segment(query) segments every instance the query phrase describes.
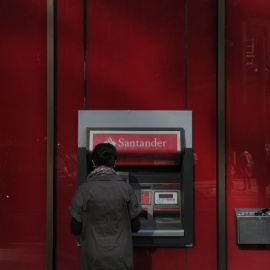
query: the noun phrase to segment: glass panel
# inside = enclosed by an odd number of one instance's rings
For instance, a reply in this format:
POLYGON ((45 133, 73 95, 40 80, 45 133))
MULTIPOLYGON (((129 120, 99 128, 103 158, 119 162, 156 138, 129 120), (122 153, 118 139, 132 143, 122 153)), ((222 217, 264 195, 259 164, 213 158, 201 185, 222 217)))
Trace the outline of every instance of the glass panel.
POLYGON ((0 214, 1 218, 0 227, 0 269, 45 269, 46 265, 46 1, 27 1, 20 2, 11 0, 9 1, 1 1, 0 8, 0 24, 1 32, 0 55, 1 82, 0 101, 1 114, 0 121, 1 130, 0 135, 0 214))
POLYGON ((216 0, 199 1, 159 0, 114 0, 87 0, 87 14, 86 89, 84 89, 83 52, 83 30, 82 26, 83 10, 83 1, 71 0, 73 1, 57 0, 57 178, 57 215, 56 238, 56 269, 78 269, 80 248, 76 247, 76 238, 69 233, 70 216, 67 209, 77 185, 77 111, 84 109, 84 100, 86 100, 86 109, 109 110, 181 110, 188 109, 193 110, 195 163, 195 246, 189 249, 167 248, 135 247, 134 258, 135 269, 147 270, 172 269, 216 269, 216 115, 216 86, 216 46, 215 42, 216 0), (188 19, 188 45, 185 40, 186 29, 185 19, 188 19), (188 17, 186 17, 186 2, 188 2, 188 17), (185 69, 188 62, 188 74, 185 69), (188 81, 188 89, 185 88, 188 81))
POLYGON ((235 231, 234 208, 264 208, 270 206, 270 154, 270 128, 269 124, 270 120, 270 21, 270 1, 239 1, 231 0, 226 2, 226 59, 227 125, 227 198, 228 258, 228 269, 269 269, 270 263, 268 259, 269 253, 266 246, 249 248, 237 245, 235 241, 235 231), (259 250, 255 253, 252 249, 259 250))
POLYGON ((188 269, 197 270, 207 269, 208 270, 216 270, 217 266, 217 252, 216 205, 216 138, 216 26, 216 0, 207 0, 205 1, 188 1, 188 89, 187 93, 188 97, 188 109, 193 110, 193 139, 194 161, 194 222, 195 244, 194 248, 188 249, 187 266, 188 269))
POLYGON ((168 1, 160 0, 138 0, 134 1, 118 0, 87 0, 87 98, 87 109, 126 109, 130 110, 141 109, 185 109, 185 80, 186 76, 185 67, 185 21, 186 17, 185 10, 185 0, 172 0, 168 1))
POLYGON ((83 58, 83 1, 71 0, 73 1, 59 0, 57 2, 57 100, 57 134, 56 141, 57 143, 56 156, 56 227, 55 249, 56 255, 55 269, 72 270, 79 268, 79 256, 80 248, 77 247, 77 239, 70 232, 69 224, 70 220, 70 216, 68 208, 77 185, 77 111, 83 109, 84 103, 83 58))

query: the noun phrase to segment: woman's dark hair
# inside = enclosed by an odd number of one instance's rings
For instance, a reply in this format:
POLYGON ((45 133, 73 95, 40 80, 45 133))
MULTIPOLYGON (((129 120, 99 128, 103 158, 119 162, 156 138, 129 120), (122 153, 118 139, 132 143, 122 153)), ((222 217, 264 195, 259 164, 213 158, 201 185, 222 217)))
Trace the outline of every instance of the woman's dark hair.
POLYGON ((117 153, 116 149, 112 144, 108 143, 100 143, 95 146, 93 150, 91 159, 94 161, 95 166, 106 166, 110 167, 114 166, 115 162, 117 158, 117 153))

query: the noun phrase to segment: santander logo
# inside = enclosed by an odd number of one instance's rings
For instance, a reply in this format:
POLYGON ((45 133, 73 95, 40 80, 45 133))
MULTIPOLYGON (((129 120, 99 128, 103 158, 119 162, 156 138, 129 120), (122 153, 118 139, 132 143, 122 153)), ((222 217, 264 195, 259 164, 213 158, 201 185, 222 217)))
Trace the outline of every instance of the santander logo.
POLYGON ((142 140, 136 139, 137 140, 126 139, 122 137, 116 140, 116 141, 111 138, 111 136, 109 136, 105 142, 106 143, 111 143, 111 144, 120 148, 165 148, 167 143, 167 141, 165 140, 159 140, 158 138, 154 137, 154 138, 150 140, 146 140, 140 139, 142 140))
POLYGON ((115 143, 109 135, 108 139, 103 143, 109 143, 113 145, 114 146, 116 146, 116 141, 115 143))

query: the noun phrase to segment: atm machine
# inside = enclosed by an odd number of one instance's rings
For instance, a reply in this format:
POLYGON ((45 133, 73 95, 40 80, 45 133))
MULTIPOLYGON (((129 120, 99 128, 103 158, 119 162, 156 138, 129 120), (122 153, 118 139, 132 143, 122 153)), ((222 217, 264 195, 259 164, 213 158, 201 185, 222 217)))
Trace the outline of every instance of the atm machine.
POLYGON ((83 110, 78 113, 78 185, 86 180, 87 176, 91 170, 91 153, 96 144, 105 142, 113 144, 117 148, 118 156, 116 170, 123 180, 128 182, 134 189, 143 210, 140 215, 141 225, 140 231, 133 234, 133 242, 135 246, 193 247, 193 162, 192 139, 192 111, 93 111, 83 110))

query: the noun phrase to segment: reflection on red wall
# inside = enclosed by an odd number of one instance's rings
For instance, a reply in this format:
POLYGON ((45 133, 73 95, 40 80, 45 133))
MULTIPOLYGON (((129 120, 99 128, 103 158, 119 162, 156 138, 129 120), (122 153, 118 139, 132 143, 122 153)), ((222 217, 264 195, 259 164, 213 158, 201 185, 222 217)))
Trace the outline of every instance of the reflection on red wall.
POLYGON ((184 94, 185 90, 185 1, 141 0, 136 1, 110 0, 92 0, 88 3, 87 12, 87 84, 87 109, 130 109, 177 109, 184 108, 185 104, 184 94))
POLYGON ((71 235, 69 227, 70 217, 68 212, 68 208, 75 189, 77 185, 77 110, 83 109, 84 99, 83 62, 83 1, 71 0, 72 1, 58 0, 57 3, 57 96, 57 111, 56 115, 57 127, 57 147, 56 152, 57 156, 56 165, 57 192, 56 197, 56 239, 56 269, 74 269, 78 268, 78 264, 79 249, 76 244, 76 238, 71 235))
POLYGON ((0 227, 0 269, 44 269, 46 262, 46 1, 20 1, 10 0, 0 2, 0 27, 1 31, 0 54, 0 72, 1 76, 0 105, 1 111, 0 124, 1 128, 0 137, 0 214, 1 218, 0 227))
POLYGON ((204 1, 188 1, 188 89, 187 93, 188 101, 188 106, 193 112, 193 146, 195 153, 195 193, 194 197, 195 209, 194 221, 195 227, 195 248, 188 250, 188 269, 197 270, 207 269, 211 270, 217 269, 217 259, 216 252, 217 248, 216 229, 216 84, 216 60, 215 56, 216 32, 216 1, 208 0, 204 1))
POLYGON ((227 29, 226 36, 226 60, 227 64, 226 71, 227 76, 226 80, 227 102, 227 208, 228 248, 228 269, 270 269, 269 254, 269 246, 238 246, 235 242, 234 208, 262 208, 269 207, 270 201, 270 161, 269 157, 270 133, 270 53, 270 1, 239 1, 231 0, 226 2, 227 29))
POLYGON ((109 110, 193 110, 193 122, 194 134, 193 143, 196 154, 195 179, 195 244, 193 248, 184 249, 178 248, 157 248, 135 247, 135 269, 147 270, 176 269, 216 269, 216 180, 215 147, 216 143, 215 122, 215 13, 216 4, 214 0, 199 1, 195 4, 188 1, 188 17, 186 15, 186 1, 173 0, 167 1, 160 0, 138 1, 114 0, 87 0, 87 64, 86 93, 84 97, 83 72, 83 41, 82 22, 83 12, 82 1, 68 1, 59 0, 57 4, 57 29, 58 43, 57 52, 58 72, 57 87, 58 91, 57 114, 58 128, 57 141, 58 145, 57 154, 59 160, 57 170, 57 216, 56 263, 57 269, 77 269, 79 262, 79 250, 76 246, 76 239, 68 233, 70 216, 67 209, 77 184, 76 174, 66 160, 76 161, 77 141, 77 109, 83 109, 83 102, 86 97, 86 109, 109 110), (188 46, 186 52, 185 33, 185 19, 188 18, 188 46), (189 69, 186 74, 186 63, 189 69))

